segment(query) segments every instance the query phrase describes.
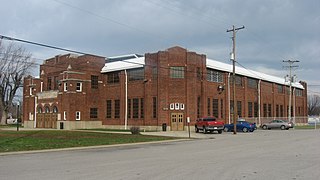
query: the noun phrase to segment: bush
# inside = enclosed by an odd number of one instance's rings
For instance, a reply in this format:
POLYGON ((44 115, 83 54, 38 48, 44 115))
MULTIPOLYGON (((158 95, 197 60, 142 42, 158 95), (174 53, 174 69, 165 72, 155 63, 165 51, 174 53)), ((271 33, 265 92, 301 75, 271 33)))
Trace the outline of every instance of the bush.
POLYGON ((136 126, 134 126, 130 128, 131 133, 134 134, 140 134, 140 128, 136 126))

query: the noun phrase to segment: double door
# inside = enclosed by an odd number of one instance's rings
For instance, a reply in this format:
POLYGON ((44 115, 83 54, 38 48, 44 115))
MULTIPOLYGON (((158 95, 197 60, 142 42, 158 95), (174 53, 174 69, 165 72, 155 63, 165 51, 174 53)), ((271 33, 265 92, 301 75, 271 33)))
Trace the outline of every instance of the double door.
POLYGON ((174 131, 183 131, 184 129, 184 113, 171 113, 171 130, 174 131))

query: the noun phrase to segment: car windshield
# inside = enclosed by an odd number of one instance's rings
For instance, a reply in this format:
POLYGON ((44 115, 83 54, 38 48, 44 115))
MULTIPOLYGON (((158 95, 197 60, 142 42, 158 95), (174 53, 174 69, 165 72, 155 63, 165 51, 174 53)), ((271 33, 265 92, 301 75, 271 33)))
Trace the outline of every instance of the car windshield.
POLYGON ((213 118, 204 118, 203 121, 215 121, 217 119, 213 118))

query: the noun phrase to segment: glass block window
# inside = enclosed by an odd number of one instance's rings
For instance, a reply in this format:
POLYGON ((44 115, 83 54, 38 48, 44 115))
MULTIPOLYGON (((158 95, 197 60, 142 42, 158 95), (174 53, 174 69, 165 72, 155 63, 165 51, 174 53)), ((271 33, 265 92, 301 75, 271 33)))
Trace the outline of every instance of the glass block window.
POLYGON ((222 83, 224 78, 223 73, 212 69, 207 69, 207 81, 214 82, 218 82, 222 83))
POLYGON ((140 68, 136 69, 128 70, 128 80, 131 81, 144 80, 144 68, 140 68))
POLYGON ((107 73, 107 83, 110 84, 119 83, 120 80, 119 76, 119 72, 117 71, 118 72, 113 72, 107 73))
POLYGON ((184 67, 170 67, 170 77, 173 78, 184 78, 184 67))

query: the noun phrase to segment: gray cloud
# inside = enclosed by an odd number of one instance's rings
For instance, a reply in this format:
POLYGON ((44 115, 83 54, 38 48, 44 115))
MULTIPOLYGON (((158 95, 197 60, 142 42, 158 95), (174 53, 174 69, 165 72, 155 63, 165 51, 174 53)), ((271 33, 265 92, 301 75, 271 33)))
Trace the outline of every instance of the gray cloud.
MULTIPOLYGON (((320 15, 319 11, 320 1, 316 0, 301 1, 297 0, 271 0, 265 1, 247 0, 243 1, 231 0, 201 0, 197 1, 189 0, 98 0, 90 1, 68 0, 53 0, 49 1, 31 0, 22 1, 14 0, 7 1, 1 0, 1 10, 0 15, 1 24, 0 29, 1 34, 76 50, 106 56, 111 56, 130 53, 140 53, 153 52, 177 45, 184 47, 190 50, 205 54, 210 58, 229 63, 229 54, 231 50, 231 34, 226 32, 233 24, 237 26, 246 25, 245 29, 237 32, 237 55, 239 63, 249 68, 281 76, 287 73, 282 67, 282 60, 293 59, 300 60, 300 68, 296 71, 298 78, 313 84, 320 84, 319 76, 320 36, 318 32, 320 28, 320 15)), ((32 46, 24 44, 37 58, 47 58, 64 52, 32 46)), ((314 90, 319 92, 319 88, 314 90)))

